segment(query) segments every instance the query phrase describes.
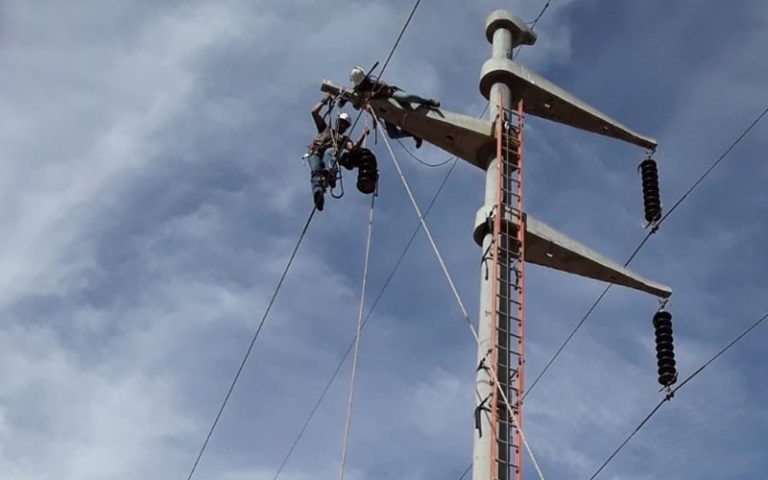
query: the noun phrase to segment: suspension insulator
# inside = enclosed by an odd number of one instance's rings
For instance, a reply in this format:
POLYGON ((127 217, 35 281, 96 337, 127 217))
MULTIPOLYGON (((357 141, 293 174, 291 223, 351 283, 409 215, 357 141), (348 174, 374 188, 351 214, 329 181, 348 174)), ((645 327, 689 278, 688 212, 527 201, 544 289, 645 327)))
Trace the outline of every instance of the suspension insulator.
POLYGON ((645 218, 647 222, 654 223, 661 219, 662 212, 657 166, 656 162, 652 158, 648 158, 640 164, 639 169, 641 173, 643 194, 645 211, 645 218))
POLYGON ((653 318, 653 324, 655 332, 658 372, 659 377, 658 380, 662 386, 667 387, 675 383, 677 379, 677 375, 673 341, 672 316, 669 312, 663 310, 656 313, 653 318))
POLYGON ((371 194, 375 192, 379 174, 378 173, 376 156, 368 149, 364 148, 360 148, 350 153, 350 163, 358 168, 358 174, 356 186, 359 191, 364 194, 371 194))

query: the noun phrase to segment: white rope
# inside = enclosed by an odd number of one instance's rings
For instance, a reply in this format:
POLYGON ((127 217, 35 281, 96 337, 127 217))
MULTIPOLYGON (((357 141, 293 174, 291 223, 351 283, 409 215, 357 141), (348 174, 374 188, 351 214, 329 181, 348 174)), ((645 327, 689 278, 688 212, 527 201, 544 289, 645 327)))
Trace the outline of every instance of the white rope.
MULTIPOLYGON (((479 337, 456 288, 451 276, 439 251, 414 196, 394 153, 380 124, 377 121, 377 126, 388 150, 400 178, 420 221, 423 230, 427 237, 435 255, 453 294, 476 342, 479 347, 482 346, 479 337)), ((501 396, 510 416, 513 425, 519 433, 528 454, 540 479, 545 480, 542 471, 524 434, 521 427, 518 425, 515 414, 503 389, 498 389, 501 396)), ((497 373, 493 367, 489 367, 491 374, 497 385, 500 383, 497 373)))
POLYGON ((369 211, 366 246, 361 293, 355 339, 351 373, 349 394, 345 425, 339 476, 339 480, 343 480, 345 469, 348 450, 349 436, 351 423, 358 359, 363 318, 364 305, 370 254, 370 249, 372 241, 373 217, 374 210, 375 194, 371 194, 371 203, 369 211))

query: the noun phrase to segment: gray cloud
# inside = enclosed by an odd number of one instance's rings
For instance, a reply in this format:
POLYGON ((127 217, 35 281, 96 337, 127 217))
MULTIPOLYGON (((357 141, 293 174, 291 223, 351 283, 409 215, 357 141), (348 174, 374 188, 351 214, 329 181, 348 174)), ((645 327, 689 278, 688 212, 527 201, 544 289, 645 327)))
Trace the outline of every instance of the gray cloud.
MULTIPOLYGON (((349 67, 385 56, 411 2, 221 2, 80 2, 67 10, 54 3, 7 3, 3 10, 0 139, 3 143, 0 266, 1 272, 0 467, 11 479, 172 478, 185 475, 309 210, 308 174, 299 157, 311 135, 310 109, 322 78, 344 81, 349 67)), ((520 59, 613 115, 660 138, 663 196, 669 204, 758 110, 767 73, 762 57, 768 11, 759 4, 740 2, 705 9, 654 2, 630 5, 598 2, 555 2, 538 27, 540 44, 522 51, 520 59)), ((418 239, 364 335, 348 477, 458 478, 469 460, 474 347, 424 240, 418 239)), ((346 196, 317 217, 198 472, 200 478, 269 479, 354 332, 367 202, 350 186, 346 196)), ((636 260, 638 270, 673 284, 680 371, 687 374, 760 310, 765 285, 763 150, 765 126, 761 126, 679 211, 636 260)), ((589 474, 657 400, 650 320, 656 302, 616 288, 527 402, 526 431, 549 478, 589 474)), ((764 355, 757 332, 678 395, 605 472, 604 478, 713 478, 725 469, 735 478, 755 478, 768 469, 761 447, 766 435, 765 388, 758 383, 764 355)), ((639 180, 633 167, 643 154, 615 143, 530 119, 526 142, 529 211, 618 259, 641 237, 639 180)), ((489 50, 481 31, 485 16, 498 2, 424 2, 386 75, 396 84, 441 98, 451 110, 480 112, 476 75, 489 50)), ((536 372, 603 286, 532 267, 529 271, 529 376, 536 372)), ((478 256, 468 230, 481 197, 480 173, 460 164, 429 221, 472 313, 476 311, 478 256)), ((337 475, 348 372, 344 370, 281 478, 290 479, 337 475)), ((379 143, 382 178, 375 232, 371 288, 374 294, 416 222, 379 143)), ((442 176, 401 157, 421 203, 426 203, 442 176)), ((511 5, 526 19, 536 14, 540 2, 511 5)), ((431 162, 445 157, 427 146, 417 152, 431 162)))

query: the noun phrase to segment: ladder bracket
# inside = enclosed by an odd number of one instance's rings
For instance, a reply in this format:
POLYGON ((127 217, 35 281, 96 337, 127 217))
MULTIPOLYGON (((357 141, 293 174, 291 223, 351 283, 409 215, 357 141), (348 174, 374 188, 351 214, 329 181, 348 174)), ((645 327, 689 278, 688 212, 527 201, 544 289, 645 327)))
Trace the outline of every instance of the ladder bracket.
POLYGON ((485 406, 488 401, 490 397, 486 397, 486 398, 482 400, 480 404, 475 408, 474 416, 475 420, 475 428, 478 432, 479 437, 483 437, 482 428, 481 415, 483 411, 490 412, 490 409, 486 406, 485 406))
POLYGON ((476 367, 476 372, 482 371, 480 370, 486 371, 489 369, 488 368, 485 362, 486 362, 486 357, 482 358, 477 368, 476 367))

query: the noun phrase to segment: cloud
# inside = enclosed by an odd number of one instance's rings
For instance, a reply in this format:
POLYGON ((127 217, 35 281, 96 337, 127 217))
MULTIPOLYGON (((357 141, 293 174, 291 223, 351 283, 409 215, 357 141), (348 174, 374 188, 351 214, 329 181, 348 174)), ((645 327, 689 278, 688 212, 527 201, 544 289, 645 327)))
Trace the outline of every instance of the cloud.
MULTIPOLYGON (((10 3, 3 8, 2 59, 0 137, 5 153, 1 163, 0 322, 0 466, 10 479, 172 478, 186 475, 311 207, 306 170, 300 159, 313 128, 308 114, 322 78, 344 81, 350 67, 383 58, 407 13, 407 2, 243 2, 81 2, 66 9, 55 3, 10 3)), ((713 12, 651 3, 554 2, 538 27, 539 43, 522 51, 521 61, 629 124, 658 136, 665 207, 753 114, 766 74, 761 57, 767 14, 763 6, 738 2, 713 12), (726 29, 710 28, 727 13, 726 29)), ((470 458, 475 347, 425 242, 418 238, 365 331, 352 429, 348 477, 459 478, 470 458)), ((359 295, 368 200, 352 189, 315 218, 197 474, 197 478, 270 478, 353 335, 359 295)), ((762 126, 690 199, 653 239, 635 263, 637 270, 671 284, 677 292, 672 303, 681 373, 693 370, 754 314, 766 285, 759 239, 765 236, 760 151, 762 126)), ((656 302, 616 287, 527 400, 525 430, 548 476, 588 475, 657 400, 651 319, 656 302)), ((762 454, 765 389, 756 381, 764 356, 753 336, 678 394, 607 469, 604 478, 713 478, 716 460, 737 478, 754 478, 767 469, 762 454)), ((643 154, 609 141, 531 119, 526 135, 529 212, 617 259, 641 236, 639 182, 634 167, 643 154)), ((450 2, 421 6, 386 74, 396 85, 440 98, 451 110, 478 113, 477 74, 489 51, 481 26, 496 2, 450 2)), ((532 267, 528 272, 528 379, 535 373, 603 286, 532 267)), ((477 308, 478 251, 470 236, 472 218, 482 198, 481 173, 459 164, 429 221, 473 318, 477 308)), ((337 474, 348 381, 345 367, 281 477, 298 479, 337 474)), ((368 299, 375 295, 416 221, 379 143, 381 180, 368 299)), ((439 173, 403 159, 418 200, 424 204, 442 179, 439 173)), ((526 20, 538 13, 541 3, 521 2, 512 6, 526 20)), ((444 156, 427 146, 416 153, 431 161, 444 156)))

